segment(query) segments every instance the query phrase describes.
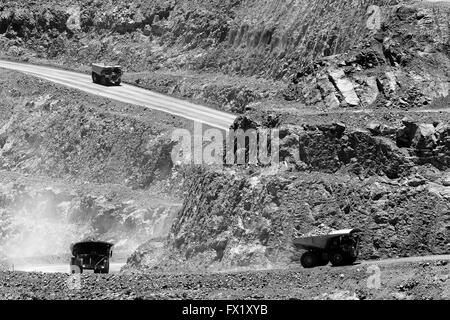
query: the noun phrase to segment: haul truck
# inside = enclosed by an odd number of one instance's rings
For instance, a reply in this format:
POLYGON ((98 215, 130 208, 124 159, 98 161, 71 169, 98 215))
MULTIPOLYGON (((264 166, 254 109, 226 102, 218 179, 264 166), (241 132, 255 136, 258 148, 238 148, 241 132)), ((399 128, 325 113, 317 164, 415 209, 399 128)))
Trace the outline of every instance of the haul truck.
POLYGON ((312 236, 301 237, 294 239, 293 243, 297 248, 307 250, 301 257, 300 261, 303 267, 309 268, 326 265, 330 262, 333 266, 351 265, 356 261, 358 254, 358 247, 359 237, 361 230, 357 229, 344 229, 330 232, 328 234, 312 236))
POLYGON ((109 273, 109 260, 112 256, 112 250, 113 244, 111 243, 99 241, 83 241, 71 245, 70 248, 72 255, 70 263, 71 273, 81 273, 87 269, 92 270, 96 273, 109 273))
POLYGON ((105 85, 120 85, 121 81, 121 77, 123 73, 121 66, 117 65, 107 65, 100 63, 92 63, 92 81, 95 83, 105 85))

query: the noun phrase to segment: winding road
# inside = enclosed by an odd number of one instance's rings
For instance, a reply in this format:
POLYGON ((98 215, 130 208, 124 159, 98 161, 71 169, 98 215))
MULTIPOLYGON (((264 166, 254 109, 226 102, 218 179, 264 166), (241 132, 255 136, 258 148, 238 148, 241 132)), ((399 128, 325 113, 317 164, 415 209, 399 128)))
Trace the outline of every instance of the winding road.
MULTIPOLYGON (((236 118, 235 115, 189 102, 169 96, 134 86, 125 84, 118 86, 104 86, 92 83, 91 75, 46 66, 36 65, 0 60, 0 67, 25 73, 92 94, 131 104, 142 106, 161 111, 187 119, 199 122, 227 131, 236 118)), ((304 115, 343 114, 350 113, 354 114, 361 113, 369 114, 375 111, 371 109, 353 109, 351 110, 306 111, 301 113, 304 115)), ((404 112, 429 113, 433 113, 450 112, 450 108, 442 108, 438 109, 419 109, 411 110, 404 112)))
POLYGON ((49 67, 8 61, 4 60, 0 60, 0 68, 9 69, 22 72, 66 86, 84 91, 88 93, 131 104, 147 107, 151 109, 162 111, 191 120, 200 122, 227 131, 236 118, 235 115, 192 103, 148 90, 125 84, 118 86, 105 86, 94 84, 92 82, 91 76, 86 74, 49 67))

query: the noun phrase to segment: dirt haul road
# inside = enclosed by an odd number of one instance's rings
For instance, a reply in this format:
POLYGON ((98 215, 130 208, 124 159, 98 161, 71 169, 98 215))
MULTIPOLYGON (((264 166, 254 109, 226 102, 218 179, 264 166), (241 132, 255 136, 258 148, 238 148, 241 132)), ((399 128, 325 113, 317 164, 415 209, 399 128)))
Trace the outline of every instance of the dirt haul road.
MULTIPOLYGON (((440 261, 450 261, 450 254, 446 255, 440 255, 418 256, 411 257, 395 258, 376 260, 364 260, 356 262, 355 265, 383 265, 405 263, 431 262, 440 261)), ((31 272, 56 273, 70 273, 70 266, 66 263, 59 263, 55 264, 29 264, 17 265, 13 267, 14 271, 31 272)), ((110 265, 110 273, 116 273, 120 272, 120 269, 125 265, 125 261, 121 261, 119 262, 112 262, 110 265)), ((224 273, 239 273, 240 271, 235 272, 229 271, 224 271, 224 273)), ((262 269, 258 271, 265 271, 262 269)))
POLYGON ((307 269, 297 266, 283 270, 254 271, 225 273, 191 273, 181 274, 146 273, 131 274, 123 273, 103 274, 83 273, 79 278, 76 288, 69 274, 57 273, 52 274, 39 272, 0 272, 0 299, 240 299, 317 299, 321 300, 340 299, 450 299, 450 288, 449 263, 445 258, 427 262, 392 262, 376 266, 361 264, 343 267, 333 267, 329 266, 307 269))
MULTIPOLYGON (((31 265, 22 265, 14 266, 14 271, 32 272, 55 273, 70 273, 70 267, 68 263, 63 264, 53 264, 31 265)), ((116 273, 120 272, 120 270, 125 264, 125 262, 117 262, 113 263, 110 263, 110 273, 116 273)))
POLYGON ((90 75, 48 67, 0 60, 0 68, 15 70, 39 77, 50 81, 97 95, 119 101, 131 104, 138 105, 165 112, 188 119, 196 121, 227 131, 237 116, 210 108, 198 105, 140 88, 125 84, 118 86, 105 86, 93 84, 90 75))

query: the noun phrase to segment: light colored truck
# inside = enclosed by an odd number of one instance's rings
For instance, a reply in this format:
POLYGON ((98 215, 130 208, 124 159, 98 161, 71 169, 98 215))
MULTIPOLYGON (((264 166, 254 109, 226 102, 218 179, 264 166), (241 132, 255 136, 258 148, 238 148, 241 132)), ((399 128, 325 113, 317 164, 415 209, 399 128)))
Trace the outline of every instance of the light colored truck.
POLYGON ((330 262, 333 266, 351 265, 356 261, 358 254, 358 246, 361 230, 357 229, 344 229, 332 231, 326 234, 320 235, 300 237, 293 240, 293 244, 300 249, 307 250, 301 257, 300 261, 303 267, 309 268, 326 265, 330 262))
POLYGON ((92 63, 92 81, 95 83, 105 85, 120 85, 121 81, 121 77, 123 73, 121 66, 117 65, 106 65, 102 63, 92 63))

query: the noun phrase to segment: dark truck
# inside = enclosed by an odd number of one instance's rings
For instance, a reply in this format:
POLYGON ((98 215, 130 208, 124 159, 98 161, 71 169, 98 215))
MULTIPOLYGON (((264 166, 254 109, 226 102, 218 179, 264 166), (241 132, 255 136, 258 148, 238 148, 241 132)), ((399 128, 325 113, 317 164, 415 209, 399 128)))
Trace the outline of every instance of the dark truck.
POLYGON ((358 254, 358 246, 361 230, 357 229, 344 229, 330 232, 328 234, 312 236, 301 237, 294 239, 293 243, 297 248, 307 250, 301 257, 300 261, 303 267, 309 268, 326 265, 330 262, 334 266, 352 265, 356 261, 358 254))
POLYGON ((95 83, 105 85, 120 85, 121 81, 121 77, 123 73, 121 66, 117 65, 107 65, 99 63, 92 63, 92 81, 95 83))
POLYGON ((112 255, 112 250, 113 244, 111 243, 100 241, 83 241, 71 245, 70 248, 72 255, 70 262, 71 273, 81 273, 86 269, 90 270, 94 270, 94 273, 109 273, 109 260, 112 255))

